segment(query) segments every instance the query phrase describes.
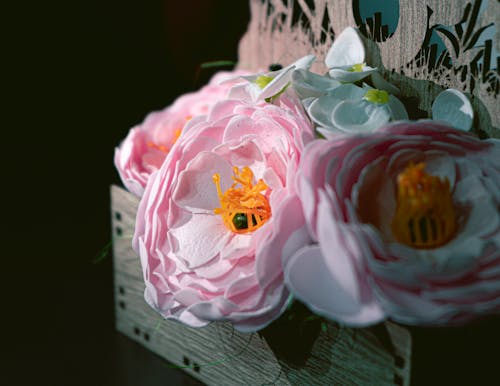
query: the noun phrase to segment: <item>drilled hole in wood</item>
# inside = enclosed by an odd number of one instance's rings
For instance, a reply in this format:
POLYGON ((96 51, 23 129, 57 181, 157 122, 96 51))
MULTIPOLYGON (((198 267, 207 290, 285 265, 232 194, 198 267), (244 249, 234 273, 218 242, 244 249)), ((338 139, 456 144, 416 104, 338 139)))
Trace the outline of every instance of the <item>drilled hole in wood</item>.
POLYGON ((135 335, 140 335, 140 329, 138 327, 134 327, 134 331, 135 335))
POLYGON ((400 386, 404 385, 403 384, 403 378, 397 374, 394 374, 394 384, 400 386))
POLYGON ((121 221, 122 219, 121 213, 119 212, 115 212, 115 218, 117 221, 121 221))
POLYGON ((119 293, 122 295, 126 294, 125 293, 125 291, 123 287, 121 285, 119 288, 119 293))
POLYGON ((188 366, 190 365, 190 361, 189 358, 188 358, 185 356, 183 356, 183 361, 184 365, 188 366))
POLYGON ((121 227, 116 227, 115 230, 117 236, 122 236, 122 234, 123 232, 121 227))
POLYGON ((396 367, 401 368, 403 368, 405 365, 405 359, 403 357, 396 355, 395 358, 395 363, 396 367))
POLYGON ((194 371, 198 373, 200 372, 200 368, 199 364, 195 363, 193 363, 193 367, 194 371))
POLYGON ((125 303, 124 301, 120 301, 119 303, 119 307, 124 310, 126 307, 125 303))
POLYGON ((144 339, 147 341, 151 340, 150 339, 150 335, 148 333, 144 333, 144 339))

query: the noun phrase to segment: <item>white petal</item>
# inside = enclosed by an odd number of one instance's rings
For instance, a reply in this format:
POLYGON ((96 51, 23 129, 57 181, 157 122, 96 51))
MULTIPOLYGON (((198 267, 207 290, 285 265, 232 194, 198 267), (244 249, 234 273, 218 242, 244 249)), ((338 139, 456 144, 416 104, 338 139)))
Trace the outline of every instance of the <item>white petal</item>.
POLYGON ((473 109, 467 97, 459 91, 454 89, 447 89, 439 94, 434 101, 432 108, 432 116, 433 120, 443 121, 458 129, 465 131, 469 131, 472 127, 473 115, 473 109))
POLYGON ((407 120, 410 118, 409 117, 405 108, 405 107, 401 101, 395 97, 391 95, 389 95, 389 97, 388 106, 391 112, 391 117, 393 121, 402 120, 407 120))
POLYGON ((365 50, 362 42, 356 30, 351 27, 347 27, 342 32, 334 41, 326 56, 325 61, 326 66, 330 69, 336 67, 346 66, 347 65, 351 66, 355 64, 363 63, 365 59, 365 50))
POLYGON ((317 124, 322 127, 330 129, 335 129, 331 121, 331 114, 336 105, 342 101, 349 100, 361 100, 365 93, 365 91, 361 88, 351 84, 344 84, 330 91, 328 95, 322 96, 312 101, 307 108, 307 111, 311 119, 317 124))
POLYGON ((331 127, 325 127, 318 126, 315 130, 326 138, 327 140, 334 139, 340 135, 345 135, 345 132, 341 130, 331 127))
POLYGON ((232 87, 229 92, 227 99, 231 99, 248 100, 252 100, 247 83, 242 83, 244 84, 239 84, 232 87))
POLYGON ((316 74, 306 70, 301 69, 293 72, 292 77, 292 83, 293 87, 301 99, 303 98, 318 97, 339 86, 341 83, 329 77, 316 74))
POLYGON ((242 75, 239 77, 246 80, 249 82, 254 83, 257 79, 258 78, 263 75, 268 76, 272 76, 277 72, 271 72, 267 73, 258 73, 250 75, 242 75))
POLYGON ((347 83, 352 83, 356 82, 365 78, 371 74, 377 71, 377 69, 367 66, 363 67, 363 71, 359 72, 355 71, 349 71, 351 66, 342 66, 344 67, 330 69, 329 72, 330 77, 340 82, 347 83))
POLYGON ((301 58, 292 64, 293 67, 297 70, 301 69, 308 70, 316 59, 315 55, 308 55, 301 58))
POLYGON ((373 72, 371 75, 371 79, 376 89, 387 91, 389 93, 394 95, 398 95, 401 93, 400 92, 399 88, 388 82, 382 77, 378 71, 377 72, 373 72))
POLYGON ((352 84, 343 84, 330 92, 328 94, 340 100, 358 100, 362 99, 366 92, 363 88, 357 86, 352 84))
POLYGON ((294 66, 290 66, 285 69, 281 70, 274 78, 271 82, 264 87, 258 96, 257 101, 263 100, 267 98, 271 97, 277 94, 281 91, 287 86, 291 79, 291 75, 294 70, 294 66))
POLYGON ((230 231, 224 226, 221 216, 206 214, 193 214, 192 218, 186 223, 179 227, 169 230, 169 238, 174 254, 185 261, 188 267, 192 269, 200 266, 206 263, 218 255, 225 246, 230 236, 230 231))
POLYGON ((303 106, 305 110, 308 110, 309 106, 318 98, 315 97, 309 97, 301 100, 303 106))
POLYGON ((326 128, 333 128, 331 120, 331 114, 334 107, 341 101, 333 96, 327 95, 318 98, 312 102, 309 106, 307 110, 308 114, 313 121, 319 125, 326 128))
POLYGON ((383 313, 376 304, 363 304, 359 302, 343 289, 331 274, 323 259, 319 246, 305 246, 287 261, 285 268, 285 282, 295 296, 305 302, 314 312, 347 324, 361 326, 375 323, 383 319, 383 313))
POLYGON ((336 106, 332 113, 331 119, 333 126, 346 132, 353 133, 371 132, 389 122, 390 118, 390 114, 388 110, 385 106, 381 106, 365 101, 343 101, 336 106))

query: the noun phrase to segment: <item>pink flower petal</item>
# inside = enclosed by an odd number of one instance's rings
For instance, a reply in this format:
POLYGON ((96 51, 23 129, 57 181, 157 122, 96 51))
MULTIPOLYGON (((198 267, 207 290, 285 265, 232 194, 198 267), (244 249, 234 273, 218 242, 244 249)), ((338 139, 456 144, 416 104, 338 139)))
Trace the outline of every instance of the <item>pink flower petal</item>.
POLYGON ((179 178, 177 186, 173 193, 173 199, 175 203, 184 209, 198 213, 209 213, 213 214, 215 208, 220 207, 220 201, 217 192, 216 186, 213 181, 213 174, 219 173, 221 180, 221 188, 222 192, 226 191, 232 184, 231 178, 233 174, 231 165, 223 158, 213 153, 203 152, 190 162, 187 168, 179 174, 179 178))
POLYGON ((169 234, 171 242, 174 246, 172 250, 178 257, 184 260, 189 268, 196 268, 203 265, 218 255, 220 250, 225 246, 230 235, 228 230, 223 223, 220 216, 204 214, 194 214, 191 220, 182 226, 170 230, 169 234))
POLYGON ((285 271, 285 280, 292 292, 315 312, 343 323, 355 326, 366 326, 381 321, 385 316, 376 303, 372 303, 364 305, 359 303, 357 299, 343 289, 342 285, 337 282, 336 278, 331 276, 331 272, 325 263, 323 255, 319 246, 306 246, 301 249, 286 262, 285 271))

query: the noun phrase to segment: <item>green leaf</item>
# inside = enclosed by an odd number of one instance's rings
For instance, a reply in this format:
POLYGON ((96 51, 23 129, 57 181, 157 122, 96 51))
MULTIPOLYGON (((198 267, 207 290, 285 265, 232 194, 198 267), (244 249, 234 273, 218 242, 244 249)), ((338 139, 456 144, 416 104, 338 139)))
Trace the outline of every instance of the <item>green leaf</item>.
POLYGON ((113 242, 111 241, 107 244, 99 251, 91 262, 94 264, 97 264, 104 260, 109 255, 113 242))
POLYGON ((236 62, 227 60, 221 60, 219 61, 205 62, 200 64, 200 68, 202 69, 218 67, 233 66, 237 65, 236 64, 236 62))

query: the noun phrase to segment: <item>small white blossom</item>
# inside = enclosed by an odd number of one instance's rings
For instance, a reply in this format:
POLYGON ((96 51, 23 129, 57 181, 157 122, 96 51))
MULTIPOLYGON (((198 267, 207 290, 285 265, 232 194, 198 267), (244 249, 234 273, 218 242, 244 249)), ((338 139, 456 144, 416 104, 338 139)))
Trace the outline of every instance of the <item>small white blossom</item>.
POLYGON ((385 91, 372 88, 365 84, 362 88, 351 84, 344 84, 332 90, 328 95, 321 96, 312 101, 309 100, 307 110, 310 117, 318 126, 317 130, 324 136, 329 139, 340 133, 354 133, 371 132, 391 121, 402 120, 408 120, 408 115, 403 104, 395 97, 389 94, 385 91))
POLYGON ((356 30, 351 27, 347 27, 334 41, 325 59, 325 63, 329 70, 330 77, 339 81, 351 83, 361 80, 378 70, 366 65, 365 60, 365 50, 362 42, 356 30))
POLYGON ((245 85, 245 90, 239 89, 234 90, 233 95, 242 97, 244 92, 249 94, 252 101, 256 102, 258 101, 269 100, 279 95, 287 89, 291 85, 293 72, 301 69, 305 70, 309 69, 315 59, 315 55, 307 55, 288 66, 280 70, 241 77, 250 82, 245 85))
POLYGON ((465 95, 456 89, 447 89, 439 94, 434 101, 432 107, 432 116, 433 120, 446 122, 453 127, 464 131, 468 131, 471 129, 474 115, 471 103, 465 95))

